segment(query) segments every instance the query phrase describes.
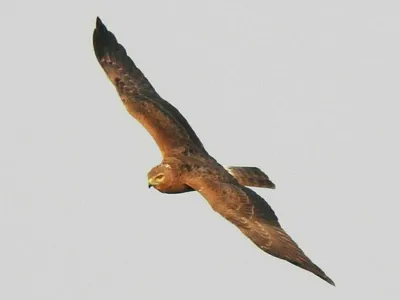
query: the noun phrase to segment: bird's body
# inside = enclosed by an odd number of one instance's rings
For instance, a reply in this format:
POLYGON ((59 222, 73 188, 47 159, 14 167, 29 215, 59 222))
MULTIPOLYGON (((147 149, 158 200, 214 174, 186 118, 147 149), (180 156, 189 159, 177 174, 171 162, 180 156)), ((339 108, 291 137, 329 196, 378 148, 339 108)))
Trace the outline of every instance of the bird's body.
POLYGON ((319 267, 312 262, 282 228, 273 210, 265 200, 247 186, 275 188, 268 176, 256 167, 225 167, 218 163, 206 150, 198 137, 187 121, 173 105, 161 98, 143 74, 128 56, 123 46, 119 44, 115 37, 98 18, 93 35, 93 44, 97 59, 111 81, 115 86, 128 112, 138 121, 142 124, 155 140, 163 156, 163 160, 148 173, 149 184, 161 192, 170 194, 197 191, 206 199, 214 211, 218 213, 233 224, 262 250, 274 256, 288 261, 302 268, 311 272, 334 286, 334 283, 319 267))

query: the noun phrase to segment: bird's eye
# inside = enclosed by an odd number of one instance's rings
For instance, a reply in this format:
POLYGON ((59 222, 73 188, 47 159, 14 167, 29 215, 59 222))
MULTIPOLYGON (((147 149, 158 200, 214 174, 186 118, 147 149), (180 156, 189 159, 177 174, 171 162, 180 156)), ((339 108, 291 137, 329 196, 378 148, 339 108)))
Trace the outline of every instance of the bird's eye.
POLYGON ((161 182, 164 178, 164 174, 160 174, 156 176, 155 179, 157 182, 161 182))

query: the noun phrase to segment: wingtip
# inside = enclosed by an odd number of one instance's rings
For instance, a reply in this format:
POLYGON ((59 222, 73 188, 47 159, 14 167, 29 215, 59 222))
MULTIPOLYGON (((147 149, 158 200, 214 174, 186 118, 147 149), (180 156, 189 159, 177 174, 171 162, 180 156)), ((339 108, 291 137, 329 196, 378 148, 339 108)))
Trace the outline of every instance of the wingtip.
POLYGON ((324 273, 323 274, 313 273, 328 283, 333 286, 336 286, 334 281, 330 278, 324 273))
POLYGON ((325 277, 327 278, 324 278, 324 280, 333 286, 336 287, 335 282, 331 279, 329 277, 325 277))
POLYGON ((97 16, 96 19, 96 27, 100 27, 102 24, 103 26, 103 24, 99 16, 97 16))
POLYGON ((106 52, 110 50, 110 45, 112 45, 116 42, 115 38, 111 32, 109 32, 107 28, 99 17, 97 15, 96 20, 96 26, 93 32, 93 44, 95 53, 99 61, 103 56, 104 56, 106 52))
POLYGON ((336 287, 335 283, 331 280, 329 281, 327 281, 331 286, 336 287))
POLYGON ((269 181, 270 185, 269 188, 272 189, 276 189, 276 185, 271 181, 269 181))
POLYGON ((106 27, 98 15, 96 18, 96 30, 105 29, 106 29, 106 27))

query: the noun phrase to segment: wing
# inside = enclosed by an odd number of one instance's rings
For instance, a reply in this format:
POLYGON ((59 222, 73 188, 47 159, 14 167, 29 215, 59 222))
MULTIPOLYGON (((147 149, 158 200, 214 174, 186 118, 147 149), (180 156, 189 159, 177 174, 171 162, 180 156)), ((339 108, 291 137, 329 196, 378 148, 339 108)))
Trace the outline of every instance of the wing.
POLYGON ((188 150, 194 152, 205 151, 201 142, 187 121, 174 106, 161 98, 143 74, 136 66, 127 54, 123 46, 119 44, 113 33, 109 31, 99 18, 97 18, 96 27, 93 33, 93 44, 96 57, 106 74, 117 90, 123 103, 130 114, 143 125, 155 140, 163 155, 164 156, 173 153, 188 150))
POLYGON ((275 185, 263 171, 256 167, 244 167, 232 166, 224 167, 231 175, 237 179, 240 184, 244 186, 261 187, 266 188, 275 189, 275 185))
POLYGON ((213 209, 236 226, 252 241, 262 250, 278 258, 283 259, 299 267, 311 272, 331 284, 335 285, 333 281, 315 264, 311 261, 280 225, 277 217, 272 209, 264 199, 250 189, 242 186, 233 181, 225 180, 227 176, 222 176, 223 181, 218 180, 218 176, 201 176, 187 180, 186 184, 198 191, 205 197, 213 209))

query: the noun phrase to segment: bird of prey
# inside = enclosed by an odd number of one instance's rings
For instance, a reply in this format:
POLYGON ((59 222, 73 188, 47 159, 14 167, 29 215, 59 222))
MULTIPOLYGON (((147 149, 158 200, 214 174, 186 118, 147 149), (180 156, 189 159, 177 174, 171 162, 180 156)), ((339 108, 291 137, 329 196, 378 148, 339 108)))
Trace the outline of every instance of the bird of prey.
POLYGON ((142 124, 154 139, 160 150, 163 158, 161 163, 148 172, 148 185, 163 193, 182 193, 192 191, 198 191, 210 204, 211 208, 233 224, 256 245, 264 251, 278 258, 285 260, 318 276, 330 284, 335 285, 333 281, 315 264, 311 261, 281 226, 276 215, 268 203, 260 196, 247 186, 274 188, 275 186, 260 169, 253 167, 225 167, 219 164, 206 150, 198 137, 187 121, 175 107, 161 97, 127 54, 125 49, 117 40, 98 17, 93 34, 93 41, 94 51, 98 61, 109 79, 114 85, 129 114, 142 124))

